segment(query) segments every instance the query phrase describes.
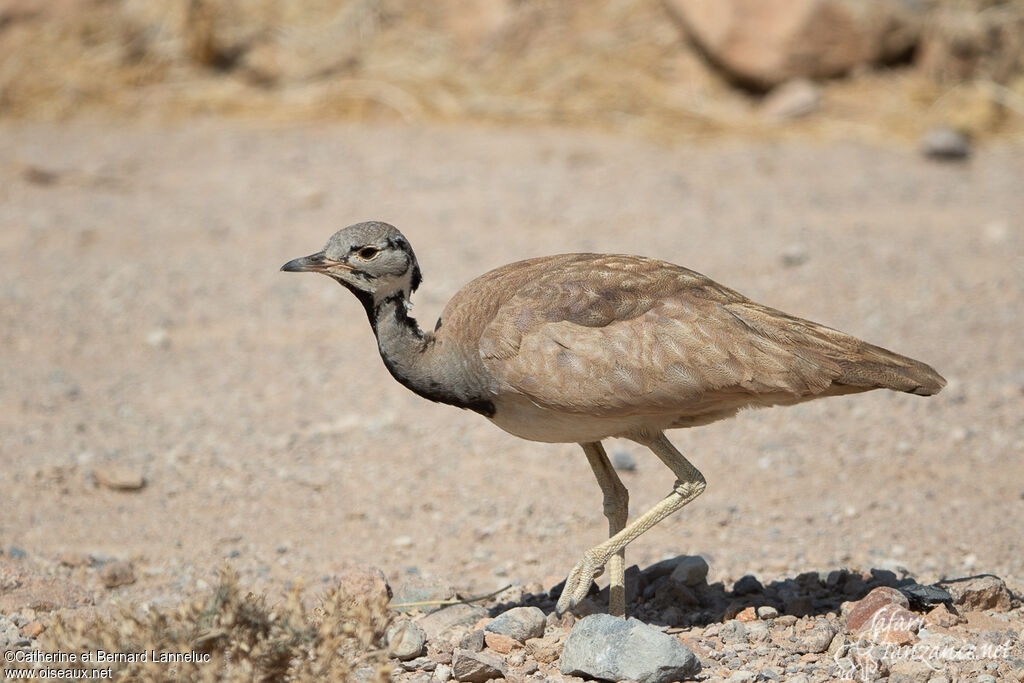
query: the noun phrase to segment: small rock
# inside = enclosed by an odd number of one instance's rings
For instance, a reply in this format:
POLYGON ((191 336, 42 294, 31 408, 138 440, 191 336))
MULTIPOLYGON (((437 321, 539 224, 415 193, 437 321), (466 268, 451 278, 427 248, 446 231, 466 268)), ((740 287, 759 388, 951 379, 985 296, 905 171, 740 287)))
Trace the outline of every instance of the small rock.
POLYGON ((558 659, 562 649, 562 638, 558 635, 546 636, 548 637, 530 639, 526 641, 525 645, 527 653, 537 661, 545 664, 549 664, 558 659))
POLYGON ((753 606, 748 606, 735 615, 735 619, 741 622, 746 623, 754 621, 758 619, 756 608, 753 606))
POLYGON ((766 620, 778 617, 779 613, 775 607, 768 605, 756 607, 756 611, 758 618, 766 620))
POLYGON ((798 630, 794 634, 795 640, 791 641, 787 640, 782 644, 787 650, 800 654, 815 654, 825 652, 836 634, 836 629, 827 619, 819 618, 810 623, 810 628, 805 630, 798 630))
POLYGON ((428 611, 438 606, 424 603, 438 603, 456 598, 456 590, 446 582, 436 578, 414 575, 406 579, 395 591, 392 601, 392 608, 402 612, 414 610, 428 611))
POLYGON ((943 582, 942 587, 946 589, 952 597, 954 604, 968 610, 985 610, 992 609, 1004 611, 1009 609, 1011 605, 1011 596, 1003 580, 995 576, 988 575, 965 579, 943 582))
POLYGON ((862 625, 857 634, 881 645, 888 644, 902 645, 912 643, 916 638, 916 634, 923 624, 923 618, 897 604, 887 604, 873 614, 871 619, 862 625))
POLYGON ((356 564, 342 566, 336 574, 333 582, 338 593, 345 596, 351 603, 360 604, 371 604, 378 601, 385 602, 391 598, 392 593, 383 571, 375 567, 356 564))
POLYGON ((484 635, 486 646, 492 650, 501 654, 509 654, 514 648, 522 647, 522 643, 506 635, 498 633, 486 632, 484 635))
POLYGON ((431 678, 432 683, 445 683, 452 678, 452 667, 446 664, 437 664, 431 678))
POLYGON ((762 621, 755 621, 746 624, 747 634, 748 641, 752 643, 759 643, 764 642, 770 639, 770 634, 768 624, 762 621))
POLYGON ((471 683, 484 683, 492 678, 504 678, 506 673, 504 664, 501 659, 491 655, 471 652, 461 649, 456 649, 453 656, 452 673, 456 680, 471 683))
POLYGON ((814 82, 808 79, 791 79, 772 89, 765 97, 761 104, 760 109, 762 116, 771 121, 778 122, 788 121, 806 116, 817 110, 820 104, 821 98, 820 90, 814 82))
POLYGON ((756 680, 758 676, 756 673, 744 670, 740 670, 735 672, 727 679, 728 683, 749 683, 756 680))
POLYGON ((634 618, 624 620, 605 614, 594 614, 578 621, 570 633, 561 656, 560 669, 563 674, 613 680, 631 679, 641 683, 664 683, 683 680, 692 676, 700 670, 700 661, 692 651, 673 637, 634 618))
POLYGON ((909 602, 906 596, 897 589, 885 586, 880 586, 875 588, 863 598, 855 602, 849 603, 844 603, 843 608, 845 615, 845 622, 848 630, 854 633, 860 631, 864 624, 870 622, 874 614, 887 605, 894 604, 899 605, 905 608, 909 607, 909 602))
POLYGON ((960 617, 954 613, 944 604, 940 604, 925 615, 925 620, 927 623, 939 626, 944 628, 948 628, 954 626, 960 622, 960 617))
POLYGON ((76 553, 67 552, 61 554, 58 558, 59 563, 63 566, 72 568, 89 566, 91 564, 91 560, 87 555, 76 553))
POLYGON ((134 468, 123 466, 110 465, 97 468, 94 472, 95 481, 99 486, 118 491, 135 491, 140 490, 146 485, 146 481, 141 471, 134 468))
POLYGON ((911 584, 899 586, 899 590, 907 597, 912 607, 919 608, 952 601, 952 597, 949 592, 939 586, 911 583, 911 584))
POLYGON ((521 643, 529 639, 542 637, 544 633, 546 618, 544 614, 539 608, 531 606, 529 607, 515 607, 501 614, 486 626, 487 631, 508 636, 521 643))
POLYGON ((422 656, 401 662, 401 667, 406 671, 423 671, 430 672, 434 670, 436 666, 436 663, 428 657, 422 656))
POLYGON ((40 621, 33 621, 22 627, 22 632, 29 637, 37 637, 47 629, 40 621))
POLYGON ((809 258, 809 254, 807 249, 803 244, 795 243, 784 248, 780 255, 780 260, 783 266, 791 268, 799 266, 807 262, 809 258))
POLYGON ((925 135, 921 144, 921 151, 926 157, 937 160, 954 161, 966 159, 970 155, 971 147, 969 138, 963 132, 948 126, 942 126, 929 130, 925 135))
POLYGON ((762 593, 764 589, 763 585, 759 582, 757 578, 752 575, 745 575, 735 582, 733 588, 733 593, 737 595, 747 595, 751 594, 762 593))
POLYGON ((670 576, 672 580, 677 581, 687 586, 694 587, 706 583, 709 567, 705 559, 700 556, 681 556, 678 560, 670 576))
POLYGON ((893 663, 890 668, 889 683, 927 683, 934 672, 931 666, 927 663, 923 661, 910 659, 902 659, 893 663))
POLYGON ((10 558, 15 559, 24 559, 27 555, 26 551, 19 547, 11 545, 8 549, 7 553, 10 558))
POLYGON ((146 342, 149 346, 156 348, 168 348, 170 345, 170 336, 167 328, 156 328, 147 333, 146 342))
POLYGON ((100 572, 100 577, 103 584, 106 588, 110 589, 134 583, 136 579, 133 567, 131 563, 126 561, 119 561, 115 560, 104 565, 100 572))
POLYGON ((486 639, 484 631, 476 629, 471 631, 461 638, 459 642, 459 648, 470 652, 480 652, 484 648, 486 639))
POLYGON ((626 451, 615 451, 611 458, 611 462, 614 469, 627 472, 632 472, 636 470, 636 462, 632 454, 626 451))
POLYGON ((388 647, 388 654, 400 660, 411 660, 421 656, 425 652, 426 634, 419 625, 408 620, 399 620, 392 624, 388 629, 385 636, 385 641, 388 647))

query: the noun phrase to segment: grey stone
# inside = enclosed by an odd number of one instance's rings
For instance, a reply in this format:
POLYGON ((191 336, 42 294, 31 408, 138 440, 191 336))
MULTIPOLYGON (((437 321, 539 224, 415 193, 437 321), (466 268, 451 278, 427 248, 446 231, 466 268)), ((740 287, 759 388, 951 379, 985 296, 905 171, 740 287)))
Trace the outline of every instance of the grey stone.
POLYGON ((401 663, 401 667, 406 671, 419 671, 432 672, 438 664, 427 656, 421 656, 401 663))
POLYGON ((720 636, 724 642, 731 643, 745 643, 748 639, 748 631, 745 624, 735 619, 726 622, 722 627, 720 631, 720 636))
POLYGON ((465 635, 459 642, 459 648, 472 652, 479 652, 484 649, 485 639, 485 633, 481 630, 473 630, 465 635))
POLYGON ((471 683, 483 683, 494 678, 503 678, 506 674, 504 663, 497 657, 483 653, 476 653, 461 649, 456 649, 453 656, 452 673, 456 680, 471 683))
POLYGON ((426 632, 417 624, 408 620, 399 620, 392 624, 388 629, 385 636, 388 647, 388 651, 390 655, 404 661, 418 658, 424 653, 426 644, 426 632))
POLYGON ((812 629, 804 630, 798 630, 795 636, 795 640, 785 642, 784 647, 788 650, 800 654, 815 654, 825 652, 828 648, 837 632, 835 627, 827 620, 823 618, 815 619, 812 629))
POLYGON ((939 160, 953 161, 966 159, 970 155, 971 147, 969 138, 962 132, 949 126, 942 126, 929 130, 925 135, 921 144, 921 151, 928 158, 939 160))
POLYGON ((778 610, 773 606, 767 605, 756 607, 756 613, 759 619, 771 619, 776 618, 779 614, 778 610))
POLYGON ((452 678, 452 670, 450 666, 445 664, 438 664, 435 668, 431 680, 432 682, 441 683, 445 683, 452 678))
POLYGON ((485 627, 487 631, 508 636, 521 643, 531 638, 541 638, 544 634, 546 619, 544 614, 539 608, 531 606, 529 607, 515 607, 501 614, 485 627))
POLYGON ((440 579, 417 576, 411 576, 402 583, 395 592, 392 601, 396 606, 392 607, 398 611, 422 610, 426 611, 435 607, 431 605, 416 605, 415 603, 439 602, 455 598, 456 593, 453 587, 440 579), (414 603, 408 607, 401 607, 401 605, 414 603))
POLYGON ((680 582, 687 586, 694 587, 706 583, 709 567, 706 561, 702 556, 682 556, 678 561, 670 576, 671 579, 680 582))
POLYGON ((727 679, 728 683, 749 683, 757 679, 757 674, 753 672, 744 670, 740 670, 735 672, 727 679))
POLYGON ((808 79, 799 78, 787 81, 773 88, 765 97, 761 104, 761 114, 769 120, 778 122, 786 121, 806 116, 814 112, 819 106, 821 98, 820 90, 814 82, 808 79))
POLYGON ((488 616, 487 610, 476 605, 460 604, 454 604, 435 611, 417 619, 416 623, 425 631, 428 641, 435 641, 442 635, 456 628, 471 627, 479 620, 488 616))
POLYGON ((621 471, 632 472, 636 470, 636 462, 633 456, 628 451, 615 451, 611 458, 611 462, 614 469, 621 471))
POLYGON ((955 604, 968 610, 985 610, 989 609, 1008 610, 1011 605, 1011 596, 1003 580, 995 576, 989 575, 943 582, 941 585, 952 597, 955 604))
POLYGON ((890 670, 889 683, 928 683, 931 675, 934 671, 930 665, 924 661, 916 660, 900 660, 891 665, 890 670))
POLYGON ((643 683, 666 683, 690 678, 700 670, 700 663, 696 655, 676 639, 651 626, 632 618, 625 620, 605 614, 594 614, 578 621, 570 632, 561 657, 560 670, 564 674, 618 681, 628 679, 643 683))
POLYGON ((8 550, 8 556, 14 559, 24 559, 27 555, 26 551, 19 547, 11 545, 8 550))

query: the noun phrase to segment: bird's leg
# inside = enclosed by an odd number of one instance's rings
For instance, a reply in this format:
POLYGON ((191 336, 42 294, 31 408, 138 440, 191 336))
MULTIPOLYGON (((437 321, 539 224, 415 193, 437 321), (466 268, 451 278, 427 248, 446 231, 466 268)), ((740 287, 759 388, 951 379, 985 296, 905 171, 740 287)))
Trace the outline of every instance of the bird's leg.
POLYGON ((593 578, 612 556, 653 526, 694 499, 704 490, 706 483, 703 476, 668 440, 660 431, 654 438, 640 442, 648 446, 673 472, 677 478, 671 493, 645 513, 606 541, 586 551, 583 558, 571 571, 565 582, 564 588, 556 606, 557 613, 561 614, 570 609, 586 596, 593 578))
MULTIPOLYGON (((600 442, 581 444, 603 494, 603 510, 609 524, 609 538, 613 537, 625 527, 628 517, 628 492, 613 468, 600 442)), ((610 580, 609 587, 609 615, 625 618, 625 589, 624 566, 625 548, 623 547, 610 557, 608 564, 610 580)))

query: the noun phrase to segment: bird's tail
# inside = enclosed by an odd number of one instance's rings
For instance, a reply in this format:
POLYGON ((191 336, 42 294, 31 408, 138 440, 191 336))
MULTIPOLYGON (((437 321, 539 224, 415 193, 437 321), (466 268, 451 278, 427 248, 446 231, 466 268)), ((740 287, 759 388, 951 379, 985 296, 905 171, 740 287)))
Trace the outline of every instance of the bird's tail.
POLYGON ((930 366, 924 363, 877 346, 861 342, 862 346, 857 349, 856 357, 839 360, 841 375, 836 383, 851 386, 870 388, 878 387, 925 396, 937 394, 946 384, 946 380, 930 366))

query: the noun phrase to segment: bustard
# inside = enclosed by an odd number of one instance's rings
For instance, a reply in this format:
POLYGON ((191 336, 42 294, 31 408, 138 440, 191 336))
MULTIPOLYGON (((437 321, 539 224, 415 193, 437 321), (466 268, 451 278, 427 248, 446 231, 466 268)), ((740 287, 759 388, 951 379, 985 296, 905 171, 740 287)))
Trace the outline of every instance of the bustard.
POLYGON ((364 306, 386 368, 400 383, 424 398, 476 411, 511 434, 533 441, 580 443, 602 491, 610 539, 587 550, 568 575, 556 608, 561 614, 586 596, 593 578, 609 566, 609 613, 625 616, 624 546, 695 498, 705 489, 705 477, 667 440, 664 430, 702 425, 733 416, 742 408, 792 404, 817 398, 884 388, 921 395, 936 394, 946 383, 931 367, 829 328, 756 303, 694 271, 654 259, 637 256, 576 253, 536 258, 506 265, 474 279, 450 300, 432 332, 423 332, 409 315, 410 297, 422 280, 410 242, 394 227, 382 222, 363 222, 337 231, 319 253, 289 261, 281 270, 324 273, 350 290, 364 306), (600 441, 610 437, 627 438, 650 448, 676 476, 672 492, 655 506, 627 525, 628 492, 612 467, 600 441))

